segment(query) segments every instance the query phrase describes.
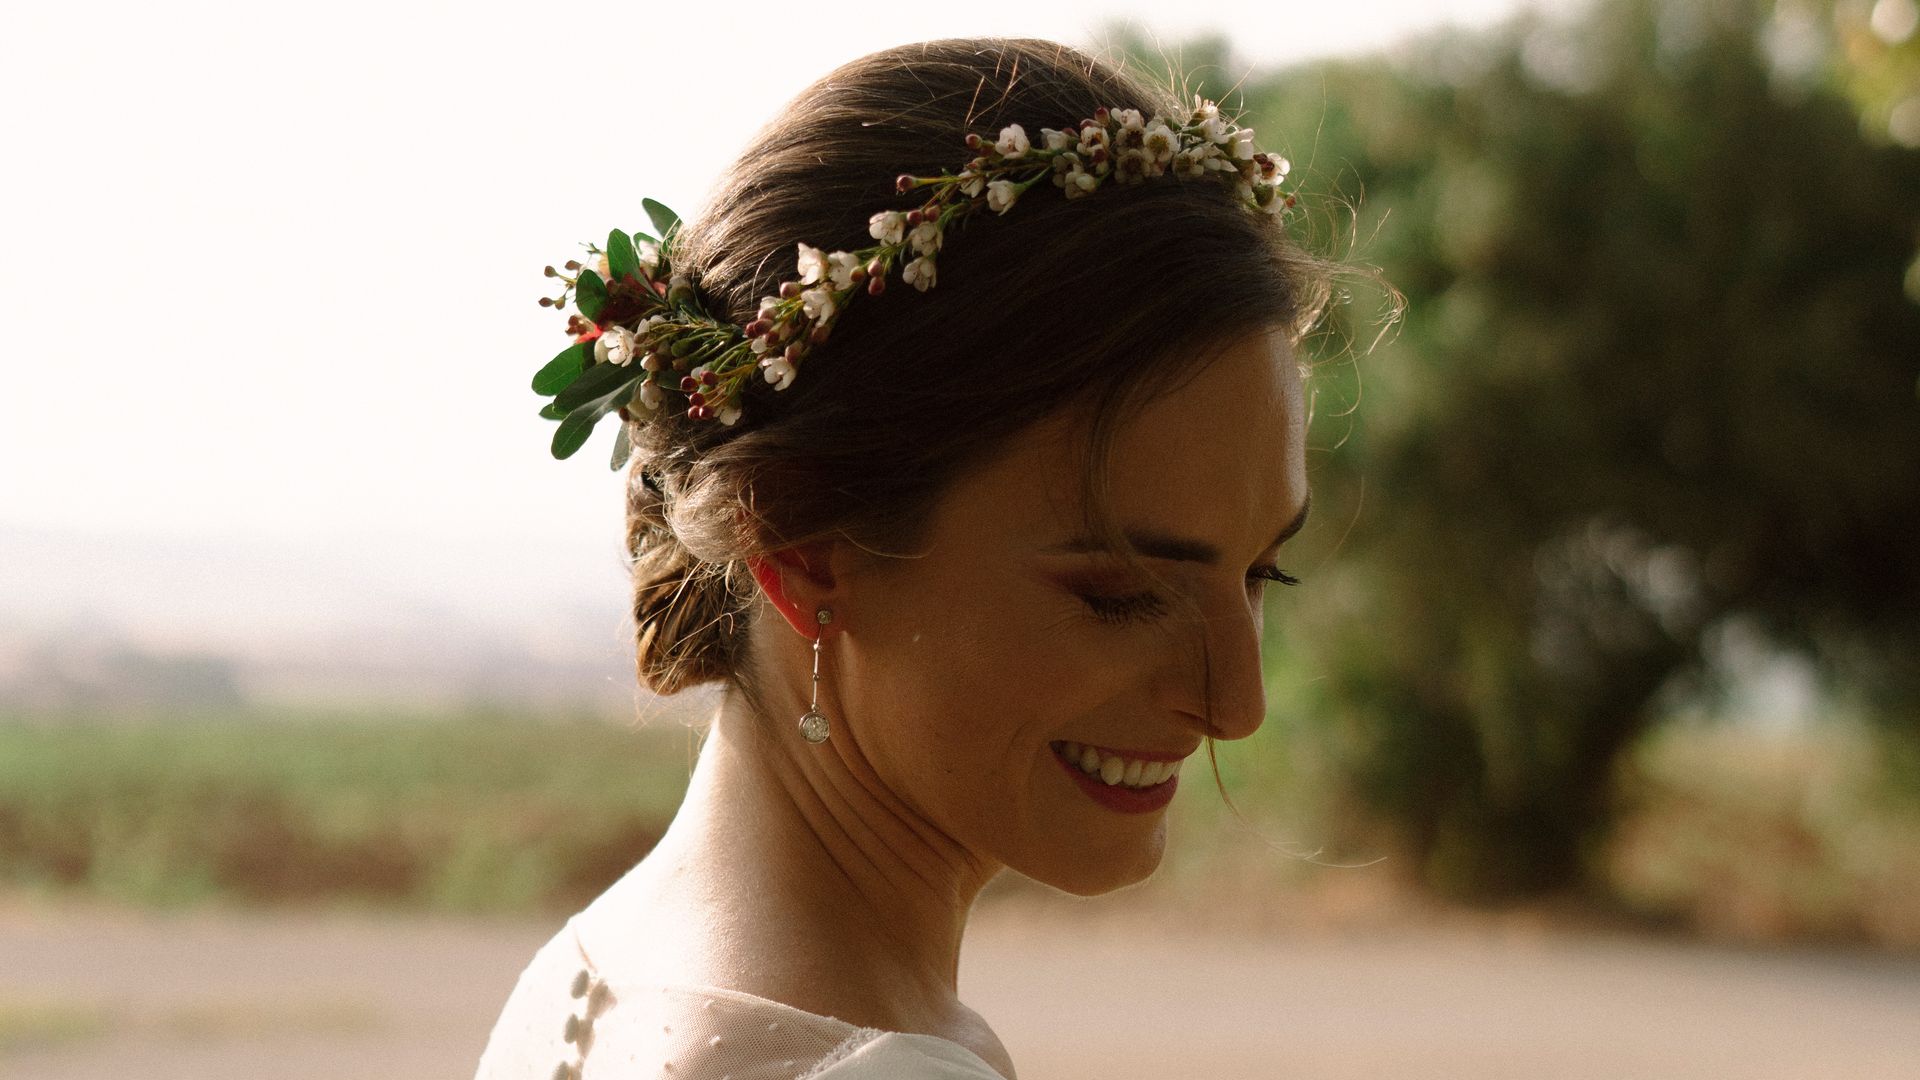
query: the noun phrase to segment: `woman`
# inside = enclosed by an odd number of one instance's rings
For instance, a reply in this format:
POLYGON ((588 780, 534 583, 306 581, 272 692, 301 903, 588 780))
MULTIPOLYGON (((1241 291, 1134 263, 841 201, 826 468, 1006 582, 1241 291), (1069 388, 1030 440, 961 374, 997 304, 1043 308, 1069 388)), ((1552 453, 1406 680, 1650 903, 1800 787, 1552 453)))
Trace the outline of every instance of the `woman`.
POLYGON ((1013 1078, 1006 1048, 956 994, 959 949, 971 901, 1002 868, 1082 896, 1141 881, 1157 867, 1180 769, 1207 740, 1244 738, 1262 723, 1261 596, 1268 581, 1292 582, 1274 559, 1307 516, 1302 386, 1293 347, 1322 314, 1332 269, 1287 242, 1275 201, 1285 169, 1203 101, 1182 102, 1071 49, 1042 41, 962 40, 907 46, 849 63, 809 88, 755 139, 697 221, 671 227, 670 252, 615 236, 601 270, 628 285, 601 296, 601 272, 567 279, 587 317, 571 324, 583 341, 537 378, 564 417, 555 453, 570 453, 600 414, 618 409, 632 454, 629 517, 640 679, 660 694, 714 681, 726 689, 680 812, 655 850, 547 943, 519 980, 481 1061, 478 1077, 1013 1078))

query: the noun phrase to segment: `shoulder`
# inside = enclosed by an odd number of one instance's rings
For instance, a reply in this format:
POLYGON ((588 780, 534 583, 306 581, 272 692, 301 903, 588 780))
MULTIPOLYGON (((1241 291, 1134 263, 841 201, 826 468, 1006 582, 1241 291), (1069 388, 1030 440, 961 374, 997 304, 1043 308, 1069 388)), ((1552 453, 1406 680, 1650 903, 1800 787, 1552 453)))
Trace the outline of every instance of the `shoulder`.
POLYGON ((952 1041, 934 1036, 863 1029, 822 1060, 814 1070, 802 1075, 801 1080, 1011 1080, 973 1052, 952 1041))
POLYGON ((569 924, 539 949, 517 979, 485 1045, 474 1080, 515 1080, 537 1077, 543 1080, 554 1075, 557 1063, 571 1055, 567 1020, 583 1003, 573 995, 575 979, 581 967, 569 924))

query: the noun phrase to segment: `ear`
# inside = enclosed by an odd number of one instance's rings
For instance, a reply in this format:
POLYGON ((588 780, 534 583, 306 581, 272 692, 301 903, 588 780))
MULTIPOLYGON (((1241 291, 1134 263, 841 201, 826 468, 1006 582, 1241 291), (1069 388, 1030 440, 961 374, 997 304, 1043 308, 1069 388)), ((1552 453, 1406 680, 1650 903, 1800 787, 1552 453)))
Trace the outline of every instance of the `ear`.
POLYGON ((812 639, 824 632, 815 615, 834 590, 835 580, 829 565, 831 541, 783 549, 765 558, 751 557, 746 560, 750 571, 771 603, 802 637, 812 639))

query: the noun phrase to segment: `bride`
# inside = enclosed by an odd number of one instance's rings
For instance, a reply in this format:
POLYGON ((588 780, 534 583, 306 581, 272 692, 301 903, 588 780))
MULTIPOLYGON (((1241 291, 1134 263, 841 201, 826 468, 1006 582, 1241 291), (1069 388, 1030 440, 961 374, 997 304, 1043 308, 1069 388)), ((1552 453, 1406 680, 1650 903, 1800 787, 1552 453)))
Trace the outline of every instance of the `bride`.
POLYGON ((1163 855, 1166 805, 1205 740, 1247 737, 1265 714, 1260 646, 1264 589, 1295 582, 1275 561, 1307 516, 1303 392, 1294 347, 1325 311, 1334 266, 1303 252, 1284 235, 1284 163, 1203 100, 1184 102, 1068 47, 1042 41, 981 39, 907 45, 846 64, 807 89, 756 136, 695 221, 648 204, 661 238, 615 234, 591 265, 555 272, 581 309, 569 326, 579 340, 536 378, 560 424, 554 453, 570 454, 601 416, 619 414, 617 455, 631 454, 628 512, 640 680, 663 695, 708 682, 724 689, 683 805, 658 847, 547 942, 518 980, 480 1060, 477 1079, 658 1077, 685 1080, 1014 1078, 1015 1066, 991 1026, 957 997, 958 960, 971 902, 1003 868, 1077 895, 1096 895, 1147 878, 1163 855))

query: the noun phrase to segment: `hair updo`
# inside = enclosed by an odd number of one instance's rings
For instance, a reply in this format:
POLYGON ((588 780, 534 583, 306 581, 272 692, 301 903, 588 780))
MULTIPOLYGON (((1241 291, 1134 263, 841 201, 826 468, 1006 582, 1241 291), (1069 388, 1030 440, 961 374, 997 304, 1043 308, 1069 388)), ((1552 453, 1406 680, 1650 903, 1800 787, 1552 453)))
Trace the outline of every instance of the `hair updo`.
MULTIPOLYGON (((759 701, 743 646, 757 587, 743 560, 794 545, 839 536, 883 553, 911 549, 949 482, 1032 424, 1073 404, 1091 406, 1089 507, 1105 505, 1095 484, 1112 430, 1126 406, 1193 373, 1193 355, 1247 334, 1281 329, 1297 343, 1326 309, 1332 265, 1292 245, 1276 218, 1246 212, 1232 183, 1215 176, 1179 183, 1170 178, 1069 201, 1044 184, 1003 218, 962 225, 940 257, 940 285, 925 293, 899 286, 860 300, 785 392, 751 379, 737 425, 694 420, 665 409, 635 429, 628 487, 628 527, 639 678, 660 695, 719 681, 759 701)), ((957 39, 902 46, 847 63, 810 86, 758 133, 700 213, 684 224, 675 267, 691 274, 711 310, 744 325, 782 281, 797 277, 797 242, 840 251, 867 246, 869 216, 882 209, 911 209, 923 196, 895 192, 899 174, 933 175, 964 165, 966 132, 1071 127, 1103 106, 1176 116, 1192 104, 1070 47, 1040 40, 957 39)), ((1089 521, 1098 537, 1115 533, 1097 509, 1089 521)))

